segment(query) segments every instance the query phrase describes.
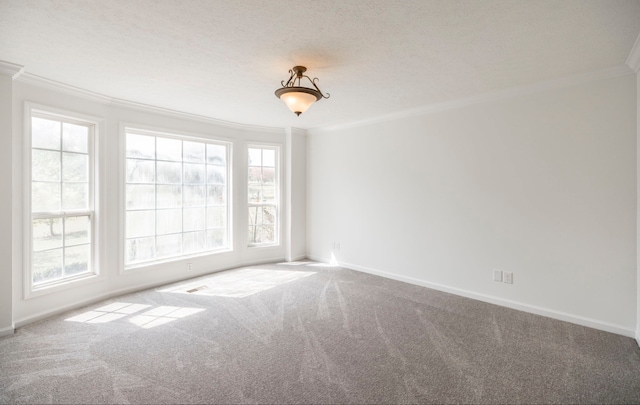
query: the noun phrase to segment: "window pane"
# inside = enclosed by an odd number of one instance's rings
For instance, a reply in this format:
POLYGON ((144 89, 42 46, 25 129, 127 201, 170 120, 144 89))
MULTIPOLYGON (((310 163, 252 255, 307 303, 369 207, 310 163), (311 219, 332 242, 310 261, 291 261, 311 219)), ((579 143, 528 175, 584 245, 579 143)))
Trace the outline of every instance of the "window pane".
POLYGON ((62 153, 62 163, 63 181, 68 182, 84 182, 88 181, 88 174, 89 166, 88 155, 75 153, 62 153))
POLYGON ((53 218, 34 218, 31 223, 32 231, 31 279, 34 286, 62 280, 69 276, 86 273, 91 270, 92 235, 92 214, 65 217, 69 211, 82 210, 91 213, 90 198, 93 188, 92 179, 89 175, 92 161, 92 123, 80 124, 64 122, 55 118, 45 119, 32 117, 31 184, 31 214, 45 213, 53 218))
POLYGON ((178 233, 182 232, 182 210, 178 209, 171 209, 169 210, 158 210, 156 215, 157 221, 157 234, 160 235, 174 233, 178 233))
POLYGON ((155 233, 155 211, 151 210, 146 210, 144 211, 129 211, 126 215, 126 234, 127 238, 132 238, 136 237, 154 235, 155 233))
POLYGON ((206 232, 202 231, 200 232, 189 232, 183 234, 183 252, 184 254, 199 252, 205 250, 206 246, 206 232))
POLYGON ((158 175, 157 183, 162 184, 182 184, 182 163, 166 162, 157 162, 157 177, 158 175))
POLYGON ((205 208, 185 208, 183 211, 183 229, 185 232, 190 231, 200 230, 204 230, 206 222, 205 212, 205 208))
POLYGON ((249 243, 255 244, 263 242, 262 241, 261 228, 263 227, 259 226, 249 226, 249 243))
POLYGON ((63 123, 62 147, 63 151, 88 153, 88 136, 89 128, 86 126, 77 125, 68 123, 63 123))
POLYGON ((126 181, 129 183, 155 183, 155 162, 146 160, 127 159, 126 170, 126 181))
POLYGON ((259 167, 249 167, 248 170, 248 180, 249 184, 261 184, 262 182, 262 169, 259 167))
POLYGON ((182 251, 182 234, 176 234, 172 235, 157 236, 156 240, 156 257, 160 258, 164 257, 168 257, 180 255, 182 251))
POLYGON ((60 122, 46 119, 33 117, 32 120, 32 148, 38 148, 53 149, 60 150, 61 146, 61 138, 60 133, 61 127, 60 122))
POLYGON ((32 223, 32 236, 33 240, 32 245, 33 251, 39 251, 52 249, 62 247, 62 222, 61 218, 50 218, 46 219, 35 219, 32 223))
POLYGON ((205 184, 205 164, 190 164, 184 163, 184 184, 205 184))
POLYGON ((263 225, 263 237, 262 242, 265 243, 271 243, 275 242, 275 230, 274 226, 269 225, 265 225, 264 227, 263 225))
POLYGON ((34 285, 58 279, 62 277, 62 254, 63 250, 61 249, 55 249, 38 252, 33 252, 32 257, 32 280, 34 285))
POLYGON ((155 137, 151 136, 138 135, 132 134, 127 134, 126 139, 126 155, 127 157, 155 159, 155 137))
POLYGON ((249 207, 249 225, 255 226, 256 225, 261 225, 262 223, 262 207, 249 207))
POLYGON ((208 250, 227 243, 228 223, 226 202, 227 146, 155 136, 141 136, 126 134, 132 141, 127 141, 126 202, 126 263, 171 257, 208 250), (154 154, 148 153, 144 144, 155 145, 154 154), (221 231, 215 234, 207 234, 206 229, 215 229, 221 231))
POLYGON ((151 209, 155 208, 155 200, 156 198, 154 185, 126 185, 126 209, 151 209))
POLYGON ((182 141, 174 139, 164 138, 158 137, 156 141, 157 151, 157 160, 165 160, 177 162, 182 162, 182 141))
POLYGON ((207 248, 212 249, 222 248, 227 246, 226 235, 226 230, 222 229, 218 229, 216 230, 211 230, 207 231, 206 236, 207 239, 206 244, 207 248))
POLYGON ((207 183, 212 184, 226 184, 226 167, 207 165, 207 183))
POLYGON ((149 260, 154 258, 155 247, 154 238, 152 237, 150 238, 142 238, 127 240, 126 243, 126 258, 127 262, 133 262, 149 260))
POLYGON ((184 207, 192 207, 196 206, 200 207, 205 205, 206 201, 206 186, 184 186, 183 189, 184 195, 184 199, 183 201, 184 207))
POLYGON ((90 216, 79 216, 77 217, 69 217, 64 219, 65 228, 64 229, 65 236, 64 243, 65 246, 70 246, 90 243, 89 237, 90 223, 90 216))
POLYGON ((275 168, 268 168, 264 167, 262 171, 262 179, 265 184, 274 184, 275 182, 275 168))
POLYGON ((262 166, 267 167, 275 167, 275 150, 269 149, 264 149, 262 151, 263 153, 262 157, 263 159, 262 166))
POLYGON ((226 187, 218 185, 219 186, 207 186, 207 205, 222 205, 226 204, 226 187))
POLYGON ((273 186, 263 186, 262 189, 262 201, 264 202, 271 203, 275 203, 275 187, 273 186))
POLYGON ((88 183, 63 183, 62 188, 62 210, 73 210, 86 209, 88 206, 88 183))
POLYGON ((207 163, 219 165, 223 166, 226 165, 226 147, 222 145, 207 144, 206 148, 207 150, 207 163))
POLYGON ((226 227, 226 207, 222 206, 223 207, 207 207, 207 224, 206 229, 218 228, 222 228, 226 227))
POLYGON ((77 275, 89 271, 90 245, 82 245, 66 248, 64 252, 65 276, 77 275))
POLYGON ((248 165, 251 166, 262 166, 262 150, 260 149, 256 149, 250 148, 248 149, 249 161, 248 165))
POLYGON ((276 211, 276 207, 262 207, 263 209, 263 224, 270 225, 276 224, 275 223, 276 211))
POLYGON ((183 141, 183 161, 186 162, 205 163, 205 144, 203 143, 197 142, 183 141))
POLYGON ((182 206, 182 188, 180 185, 176 186, 168 185, 157 185, 157 208, 173 208, 182 206))
POLYGON ((262 186, 258 185, 249 185, 248 190, 248 194, 249 202, 254 202, 258 203, 262 201, 262 186))
POLYGON ((58 212, 61 208, 61 183, 32 182, 32 212, 58 212))
POLYGON ((41 150, 34 149, 32 152, 32 181, 60 181, 61 177, 60 157, 61 157, 60 152, 41 150))

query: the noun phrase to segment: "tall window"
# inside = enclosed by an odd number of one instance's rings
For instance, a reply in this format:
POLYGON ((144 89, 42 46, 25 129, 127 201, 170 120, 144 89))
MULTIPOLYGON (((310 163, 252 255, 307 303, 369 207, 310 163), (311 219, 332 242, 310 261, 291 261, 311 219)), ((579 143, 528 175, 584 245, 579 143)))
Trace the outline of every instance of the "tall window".
POLYGON ((125 265, 229 249, 229 243, 228 164, 229 148, 227 144, 189 138, 156 134, 140 131, 126 130, 126 170, 125 265))
POLYGON ((31 119, 31 249, 30 257, 31 265, 31 287, 36 289, 95 274, 93 259, 94 213, 93 202, 94 187, 93 174, 93 163, 94 125, 80 120, 69 119, 32 112, 31 119))
POLYGON ((249 245, 254 246, 274 244, 278 244, 278 209, 279 205, 278 172, 278 147, 250 146, 248 150, 248 182, 249 230, 249 245))

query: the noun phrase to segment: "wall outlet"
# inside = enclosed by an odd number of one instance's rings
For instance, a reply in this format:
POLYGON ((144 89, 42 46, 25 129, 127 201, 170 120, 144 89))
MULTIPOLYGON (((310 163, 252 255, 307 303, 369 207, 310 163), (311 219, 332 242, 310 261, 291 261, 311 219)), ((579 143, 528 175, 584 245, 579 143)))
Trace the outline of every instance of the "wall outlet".
POLYGON ((504 272, 503 274, 504 278, 503 279, 504 283, 511 284, 513 284, 513 273, 511 272, 504 272))
POLYGON ((503 272, 500 270, 493 269, 493 281, 500 282, 504 281, 503 280, 503 272))
POLYGON ((187 263, 186 267, 186 271, 189 272, 193 270, 192 265, 192 263, 187 263))
POLYGON ((340 242, 338 242, 334 241, 333 244, 333 250, 338 251, 340 250, 341 246, 340 247, 340 242))

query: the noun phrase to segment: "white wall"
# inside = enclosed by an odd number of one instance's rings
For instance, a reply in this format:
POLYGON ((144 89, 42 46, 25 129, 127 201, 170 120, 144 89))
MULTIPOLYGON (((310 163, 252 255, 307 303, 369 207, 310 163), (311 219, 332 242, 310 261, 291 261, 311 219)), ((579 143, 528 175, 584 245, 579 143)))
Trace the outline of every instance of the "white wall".
MULTIPOLYGON (((124 103, 114 102, 98 97, 81 97, 73 91, 44 86, 29 79, 14 82, 13 119, 17 127, 13 147, 15 156, 21 157, 13 162, 13 169, 19 181, 18 190, 22 190, 24 183, 30 181, 22 176, 24 102, 27 101, 100 118, 103 124, 99 128, 100 167, 105 176, 100 185, 99 212, 102 217, 99 221, 99 241, 102 251, 99 265, 104 278, 89 284, 38 297, 25 299, 23 295, 23 263, 21 254, 14 262, 13 275, 13 318, 17 326, 81 304, 121 293, 247 264, 283 260, 285 256, 285 243, 288 227, 282 215, 280 227, 283 231, 280 246, 272 247, 247 248, 247 240, 246 147, 247 143, 267 143, 278 144, 285 150, 285 130, 281 129, 218 125, 209 121, 137 108, 124 103), (202 135, 231 141, 233 150, 232 178, 233 182, 233 237, 234 251, 177 261, 122 273, 120 255, 122 248, 120 232, 121 213, 119 208, 122 197, 117 163, 120 158, 120 128, 123 123, 153 127, 167 132, 202 135), (193 263, 193 271, 186 272, 186 262, 193 263)), ((20 218, 24 218, 22 192, 14 192, 12 198, 15 214, 20 218)), ((13 242, 19 245, 16 251, 21 252, 23 243, 22 226, 17 226, 13 234, 13 242)), ((285 171, 283 166, 281 179, 283 208, 287 208, 284 196, 286 192, 285 171)), ((0 294, 1 298, 12 295, 3 282, 1 288, 7 288, 8 294, 0 294)), ((0 105, 0 111, 6 113, 7 109, 0 105)), ((1 151, 11 150, 8 144, 1 151)), ((8 160, 0 159, 3 164, 8 160)))
POLYGON ((291 228, 291 253, 289 257, 292 260, 298 260, 306 258, 306 172, 307 163, 306 159, 307 151, 307 138, 306 131, 294 128, 291 132, 291 146, 292 166, 290 171, 291 177, 291 185, 290 189, 291 193, 292 201, 290 205, 291 209, 291 216, 290 220, 291 228))
POLYGON ((340 264, 489 301, 633 336, 636 320, 636 76, 628 75, 458 108, 457 109, 351 128, 308 132, 308 257, 329 261, 333 253, 340 264), (514 272, 514 285, 492 282, 492 268, 514 272), (332 251, 333 242, 340 242, 340 250, 332 251))
POLYGON ((0 212, 0 336, 12 333, 14 328, 12 312, 11 287, 12 283, 12 221, 11 198, 6 191, 12 189, 12 154, 11 150, 12 138, 12 101, 13 75, 8 73, 0 72, 0 173, 4 173, 0 178, 0 190, 6 190, 0 199, 0 203, 3 208, 0 212))

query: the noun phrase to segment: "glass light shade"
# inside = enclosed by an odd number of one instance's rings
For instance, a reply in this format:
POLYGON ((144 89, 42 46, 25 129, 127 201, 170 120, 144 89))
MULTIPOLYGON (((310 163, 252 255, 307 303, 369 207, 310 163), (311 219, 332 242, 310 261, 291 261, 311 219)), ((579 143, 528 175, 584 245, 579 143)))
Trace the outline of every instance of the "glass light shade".
POLYGON ((291 111, 298 115, 306 111, 311 105, 322 97, 319 92, 308 88, 300 87, 293 87, 285 88, 287 87, 276 90, 276 95, 286 104, 291 111))

